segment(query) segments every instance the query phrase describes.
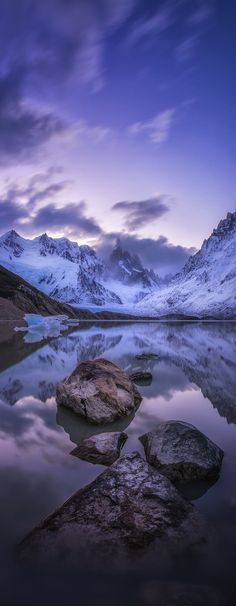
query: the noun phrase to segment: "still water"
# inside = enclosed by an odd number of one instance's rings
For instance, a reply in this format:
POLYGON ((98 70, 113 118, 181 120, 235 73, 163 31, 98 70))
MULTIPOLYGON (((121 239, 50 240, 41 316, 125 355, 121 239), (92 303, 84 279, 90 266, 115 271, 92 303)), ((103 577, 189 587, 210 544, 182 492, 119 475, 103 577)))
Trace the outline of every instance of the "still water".
POLYGON ((15 333, 13 337, 2 341, 0 353, 0 571, 0 603, 4 606, 50 604, 66 604, 68 600, 87 605, 116 605, 120 604, 156 606, 219 604, 232 605, 236 603, 235 557, 236 531, 236 324, 224 323, 142 323, 112 324, 108 322, 101 324, 82 323, 65 335, 27 344, 22 333, 15 333), (80 361, 103 356, 116 363, 129 373, 139 370, 151 371, 153 378, 151 385, 139 387, 144 399, 134 417, 105 428, 106 431, 125 430, 129 436, 122 453, 137 450, 143 454, 139 436, 155 427, 161 420, 176 419, 192 423, 223 448, 225 454, 220 478, 214 485, 203 490, 194 489, 188 497, 192 499, 214 533, 214 548, 210 547, 204 562, 189 562, 186 554, 182 561, 175 562, 171 571, 163 571, 163 576, 134 573, 120 576, 80 574, 78 569, 76 576, 68 572, 57 574, 55 567, 46 571, 39 570, 34 562, 28 571, 18 563, 16 546, 39 521, 57 508, 78 489, 94 479, 105 467, 86 463, 70 454, 82 438, 104 429, 87 425, 66 409, 58 410, 55 400, 55 385, 69 375, 80 361), (158 357, 148 360, 139 360, 135 357, 141 353, 155 353, 158 357), (180 588, 187 583, 190 588, 187 598, 183 597, 180 588), (165 594, 166 585, 173 587, 170 593, 165 594))

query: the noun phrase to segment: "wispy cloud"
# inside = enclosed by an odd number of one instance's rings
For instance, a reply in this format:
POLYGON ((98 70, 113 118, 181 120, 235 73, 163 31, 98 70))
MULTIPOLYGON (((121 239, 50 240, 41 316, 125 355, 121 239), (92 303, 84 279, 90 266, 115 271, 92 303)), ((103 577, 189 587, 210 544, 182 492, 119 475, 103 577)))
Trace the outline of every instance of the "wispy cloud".
POLYGON ((123 201, 119 202, 112 206, 111 210, 115 211, 119 211, 123 213, 124 217, 124 225, 128 230, 133 231, 151 223, 159 218, 169 211, 169 207, 167 203, 168 197, 166 196, 156 195, 147 199, 139 201, 123 201))
POLYGON ((187 36, 176 48, 176 57, 178 62, 182 63, 187 61, 193 57, 197 44, 199 38, 197 34, 192 34, 194 35, 187 36))
POLYGON ((187 22, 191 25, 199 25, 205 22, 211 16, 213 12, 213 7, 211 2, 211 4, 207 3, 203 3, 205 4, 200 5, 197 9, 192 12, 187 22))
POLYGON ((128 42, 131 44, 136 44, 143 40, 152 36, 156 36, 169 28, 175 20, 175 14, 176 3, 172 1, 168 1, 160 8, 153 13, 151 17, 139 19, 135 22, 129 34, 128 42))
POLYGON ((175 113, 176 113, 176 108, 170 108, 160 112, 149 121, 139 122, 133 124, 128 128, 129 134, 134 135, 146 134, 153 144, 160 145, 166 141, 169 137, 170 132, 172 125, 175 113))
POLYGON ((88 139, 94 143, 97 144, 102 142, 113 134, 113 130, 108 127, 100 125, 96 125, 92 126, 85 121, 81 120, 74 124, 73 125, 73 137, 79 140, 84 138, 88 139))

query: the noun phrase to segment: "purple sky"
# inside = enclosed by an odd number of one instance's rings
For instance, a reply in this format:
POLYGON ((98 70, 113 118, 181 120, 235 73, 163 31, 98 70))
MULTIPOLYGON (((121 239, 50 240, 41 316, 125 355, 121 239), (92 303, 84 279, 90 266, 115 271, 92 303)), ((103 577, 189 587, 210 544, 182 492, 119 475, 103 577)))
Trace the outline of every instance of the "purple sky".
POLYGON ((224 3, 218 0, 70 0, 0 0, 0 228, 2 233, 14 227, 21 235, 30 237, 46 231, 53 236, 65 235, 78 241, 96 245, 102 253, 108 252, 118 234, 127 248, 140 254, 145 263, 163 273, 178 270, 189 256, 189 247, 198 247, 228 210, 235 210, 235 88, 236 8, 233 2, 224 3))

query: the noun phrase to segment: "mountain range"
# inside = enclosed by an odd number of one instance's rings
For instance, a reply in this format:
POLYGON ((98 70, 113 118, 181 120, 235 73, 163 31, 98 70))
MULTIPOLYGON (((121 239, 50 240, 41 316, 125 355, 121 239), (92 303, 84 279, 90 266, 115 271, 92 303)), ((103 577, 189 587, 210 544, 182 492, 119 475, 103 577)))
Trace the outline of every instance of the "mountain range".
POLYGON ((103 262, 92 248, 86 245, 80 246, 66 238, 52 238, 45 234, 31 240, 23 238, 13 230, 0 237, 0 263, 9 270, 17 274, 50 297, 60 302, 84 306, 88 305, 101 306, 113 304, 119 306, 128 301, 130 304, 139 300, 148 293, 160 286, 160 281, 154 272, 144 268, 138 256, 123 251, 119 242, 114 249, 107 264, 103 262))
POLYGON ((108 310, 128 313, 140 316, 161 317, 236 318, 236 212, 227 214, 226 219, 222 220, 196 254, 190 257, 183 269, 167 285, 152 271, 144 267, 139 257, 123 250, 120 241, 118 241, 107 262, 101 260, 94 249, 88 246, 80 245, 65 238, 54 239, 45 234, 31 240, 23 238, 13 230, 0 237, 0 264, 23 279, 56 301, 74 306, 92 308, 98 306, 108 310))

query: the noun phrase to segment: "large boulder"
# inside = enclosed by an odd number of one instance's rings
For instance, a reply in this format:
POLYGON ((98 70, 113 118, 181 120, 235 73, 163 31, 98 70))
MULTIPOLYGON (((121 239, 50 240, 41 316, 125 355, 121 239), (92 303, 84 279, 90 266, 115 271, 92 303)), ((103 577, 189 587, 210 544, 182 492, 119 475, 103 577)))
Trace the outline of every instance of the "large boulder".
POLYGON ((147 461, 172 481, 184 484, 193 480, 214 480, 218 478, 224 453, 220 448, 196 428, 192 425, 179 421, 169 421, 164 423, 160 423, 154 431, 147 433, 140 437, 140 440, 144 446, 147 461))
POLYGON ((88 421, 96 424, 112 422, 119 418, 130 414, 137 408, 141 401, 141 397, 136 386, 125 372, 110 361, 103 359, 95 359, 97 360, 83 362, 78 366, 70 376, 57 386, 56 397, 58 403, 71 409, 79 415, 83 417, 88 421))
POLYGON ((163 565, 163 554, 177 551, 197 545, 205 538, 205 527, 200 516, 193 507, 176 489, 170 481, 145 462, 138 452, 123 456, 88 485, 76 493, 25 538, 21 545, 21 553, 24 558, 39 559, 46 563, 50 561, 67 563, 71 566, 74 562, 77 568, 122 570, 130 566, 143 571, 144 563, 149 559, 148 565, 157 568, 157 563, 163 565))
POLYGON ((120 432, 109 432, 105 433, 101 433, 90 437, 81 441, 79 445, 71 452, 71 454, 81 459, 95 464, 110 465, 118 459, 120 455, 120 451, 127 439, 127 434, 120 432))

